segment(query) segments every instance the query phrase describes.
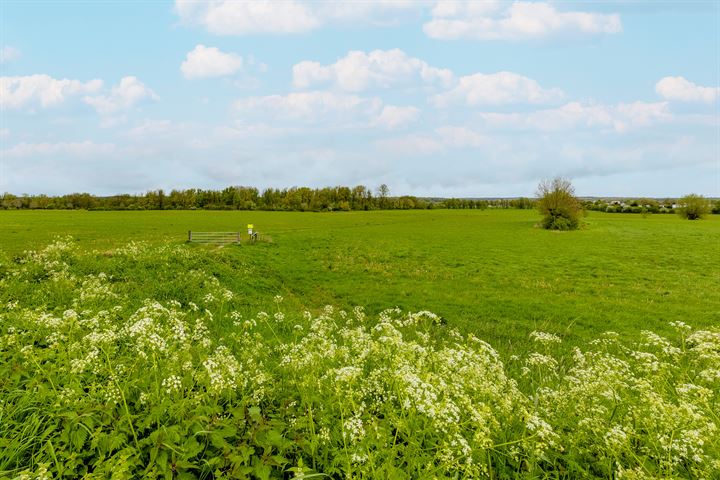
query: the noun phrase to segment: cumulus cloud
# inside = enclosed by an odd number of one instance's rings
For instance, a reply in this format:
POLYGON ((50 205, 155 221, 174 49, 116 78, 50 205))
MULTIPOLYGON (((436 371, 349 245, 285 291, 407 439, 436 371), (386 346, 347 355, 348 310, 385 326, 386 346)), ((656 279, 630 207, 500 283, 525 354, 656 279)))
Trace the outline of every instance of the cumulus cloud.
POLYGON ((310 31, 316 28, 321 24, 320 20, 306 5, 292 0, 280 2, 264 1, 237 1, 223 0, 207 1, 177 0, 175 5, 176 11, 182 20, 189 23, 197 23, 207 28, 211 33, 223 35, 237 35, 259 33, 298 33, 310 31))
POLYGON ((61 104, 69 97, 77 95, 97 92, 102 86, 102 80, 96 79, 86 82, 68 79, 56 79, 46 74, 37 74, 26 76, 8 76, 0 77, 0 107, 4 109, 16 109, 30 106, 31 107, 38 105, 42 107, 49 107, 61 104))
POLYGON ((563 92, 557 88, 547 89, 540 86, 537 81, 515 73, 504 71, 492 74, 484 74, 480 73, 461 77, 455 87, 448 91, 434 96, 431 101, 436 107, 446 107, 454 105, 472 106, 509 104, 516 103, 528 103, 535 104, 550 103, 560 100, 563 96, 563 92))
POLYGON ((294 122, 317 125, 322 124, 337 127, 381 127, 387 129, 394 129, 413 121, 419 116, 419 110, 413 106, 404 107, 385 105, 382 100, 376 97, 362 97, 350 94, 324 91, 314 91, 310 92, 296 92, 285 95, 274 95, 249 97, 238 100, 234 103, 235 111, 247 119, 294 122))
POLYGON ((308 32, 325 25, 360 21, 372 24, 389 24, 398 12, 418 10, 423 6, 410 0, 382 0, 363 2, 352 2, 330 1, 320 2, 289 0, 280 2, 267 0, 239 1, 231 0, 175 0, 175 10, 182 22, 204 26, 211 33, 222 35, 240 35, 264 33, 291 34, 308 32))
POLYGON ((488 137, 476 131, 465 126, 444 126, 436 129, 435 132, 441 140, 443 144, 455 148, 465 148, 478 147, 486 145, 490 142, 488 137))
POLYGON ((296 88, 304 88, 313 87, 321 84, 328 84, 343 91, 357 92, 372 88, 387 88, 403 85, 426 84, 438 84, 442 86, 449 86, 454 79, 451 70, 432 67, 422 60, 410 56, 398 48, 390 50, 375 50, 368 53, 361 51, 351 51, 344 57, 329 65, 322 65, 318 62, 310 61, 303 61, 293 66, 293 83, 296 88))
POLYGON ((621 103, 614 105, 591 104, 579 102, 571 102, 557 108, 547 109, 524 113, 495 113, 483 112, 476 115, 485 122, 487 128, 514 130, 518 129, 544 131, 556 131, 592 128, 611 130, 621 133, 633 128, 648 127, 673 120, 673 116, 668 109, 667 102, 656 102, 652 103, 639 101, 630 103, 621 103))
POLYGON ((382 107, 382 101, 377 98, 364 98, 360 96, 320 91, 291 93, 286 95, 275 95, 250 97, 238 100, 235 104, 236 111, 245 114, 265 114, 281 119, 292 120, 319 121, 331 118, 336 120, 353 118, 378 113, 382 107))
POLYGON ((21 57, 21 53, 18 49, 11 46, 5 46, 0 49, 0 64, 2 64, 17 60, 21 57))
POLYGON ((87 96, 84 98, 84 102, 96 109, 102 115, 110 115, 123 112, 129 110, 143 101, 156 100, 159 98, 154 92, 140 81, 137 77, 131 76, 127 76, 122 78, 119 84, 112 87, 111 91, 107 95, 87 96))
POLYGON ((432 11, 432 19, 423 26, 424 32, 431 38, 447 40, 458 39, 491 40, 513 40, 536 39, 559 35, 590 35, 619 33, 623 30, 619 15, 576 11, 558 11, 552 4, 544 2, 529 2, 517 1, 510 4, 498 1, 450 0, 441 0, 432 11))
POLYGON ((663 78, 656 83, 655 90, 659 95, 668 100, 674 101, 711 103, 720 97, 720 87, 707 87, 698 85, 680 76, 673 77, 669 76, 663 78))
POLYGON ((187 55, 180 68, 185 78, 192 79, 214 77, 232 75, 240 71, 243 66, 243 58, 233 53, 225 53, 214 47, 209 47, 199 44, 191 51, 187 55))
POLYGON ((398 106, 388 105, 383 108, 378 117, 374 120, 373 124, 384 128, 390 130, 398 128, 407 125, 416 121, 420 115, 420 111, 418 108, 411 106, 398 106))
POLYGON ((419 134, 415 133, 376 141, 374 146, 381 151, 392 154, 405 156, 412 155, 431 155, 452 149, 463 149, 485 147, 491 144, 491 140, 486 136, 466 126, 459 126, 449 125, 436 128, 432 133, 419 134))

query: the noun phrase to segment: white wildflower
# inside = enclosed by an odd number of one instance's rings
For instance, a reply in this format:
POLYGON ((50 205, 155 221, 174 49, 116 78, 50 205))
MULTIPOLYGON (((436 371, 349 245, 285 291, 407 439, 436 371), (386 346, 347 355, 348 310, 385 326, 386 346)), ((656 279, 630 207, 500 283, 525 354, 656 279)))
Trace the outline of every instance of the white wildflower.
POLYGON ((530 333, 530 336, 534 341, 544 345, 560 344, 562 340, 557 335, 550 333, 539 331, 534 331, 530 333))
POLYGON ((175 375, 171 375, 170 377, 164 379, 161 384, 167 394, 171 394, 175 392, 181 391, 182 387, 182 380, 179 376, 175 375))

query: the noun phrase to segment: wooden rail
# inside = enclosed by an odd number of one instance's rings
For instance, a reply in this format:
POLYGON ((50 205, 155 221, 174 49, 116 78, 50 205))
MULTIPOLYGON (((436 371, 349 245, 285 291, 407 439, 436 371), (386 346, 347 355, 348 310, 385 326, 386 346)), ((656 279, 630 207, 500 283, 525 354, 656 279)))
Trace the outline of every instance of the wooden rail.
POLYGON ((188 241, 196 243, 224 244, 235 243, 239 244, 241 239, 240 232, 204 232, 188 231, 188 241))

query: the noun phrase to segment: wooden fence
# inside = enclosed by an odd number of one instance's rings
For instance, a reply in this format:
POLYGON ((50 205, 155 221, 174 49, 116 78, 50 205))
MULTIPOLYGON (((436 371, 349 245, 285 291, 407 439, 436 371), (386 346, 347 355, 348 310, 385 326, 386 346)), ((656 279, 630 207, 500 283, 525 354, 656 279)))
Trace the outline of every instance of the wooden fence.
POLYGON ((197 243, 220 244, 240 243, 241 238, 240 236, 240 232, 204 232, 188 231, 188 241, 197 243))

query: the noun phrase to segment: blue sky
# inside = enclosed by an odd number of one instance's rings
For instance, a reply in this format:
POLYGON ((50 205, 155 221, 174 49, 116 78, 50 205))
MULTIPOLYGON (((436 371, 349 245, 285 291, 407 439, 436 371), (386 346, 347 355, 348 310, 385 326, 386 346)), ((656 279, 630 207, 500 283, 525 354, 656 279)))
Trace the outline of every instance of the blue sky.
POLYGON ((691 192, 720 197, 720 2, 565 1, 561 2, 454 1, 416 2, 397 0, 350 2, 256 1, 44 2, 0 0, 0 192, 57 194, 82 191, 100 194, 179 188, 220 188, 230 185, 269 187, 388 184, 392 193, 431 196, 531 196, 540 179, 560 175, 572 178, 579 195, 676 196, 691 192))

